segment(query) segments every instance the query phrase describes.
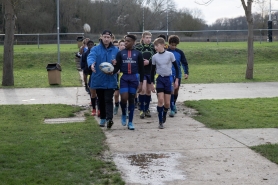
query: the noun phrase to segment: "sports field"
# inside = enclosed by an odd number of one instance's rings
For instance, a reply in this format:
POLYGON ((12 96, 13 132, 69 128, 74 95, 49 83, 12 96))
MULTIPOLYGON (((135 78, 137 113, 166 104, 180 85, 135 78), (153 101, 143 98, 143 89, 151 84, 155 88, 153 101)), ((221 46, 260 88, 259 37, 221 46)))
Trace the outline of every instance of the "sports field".
MULTIPOLYGON (((277 58, 278 60, 278 43, 269 43, 265 42, 261 43, 257 42, 254 43, 254 80, 245 80, 245 74, 247 58, 247 44, 244 42, 225 42, 221 43, 211 42, 203 42, 199 43, 193 42, 179 43, 178 48, 183 50, 187 58, 189 65, 189 80, 183 80, 182 83, 208 83, 243 82, 254 82, 277 81, 278 77, 277 58)), ((46 67, 48 63, 57 63, 57 44, 51 44, 49 45, 40 45, 39 50, 37 45, 14 45, 14 67, 15 87, 49 87, 46 67)), ((78 51, 77 44, 60 44, 60 63, 62 67, 62 86, 81 86, 79 75, 76 70, 75 53, 78 51)), ((2 78, 3 52, 3 46, 0 46, 0 75, 2 78)))

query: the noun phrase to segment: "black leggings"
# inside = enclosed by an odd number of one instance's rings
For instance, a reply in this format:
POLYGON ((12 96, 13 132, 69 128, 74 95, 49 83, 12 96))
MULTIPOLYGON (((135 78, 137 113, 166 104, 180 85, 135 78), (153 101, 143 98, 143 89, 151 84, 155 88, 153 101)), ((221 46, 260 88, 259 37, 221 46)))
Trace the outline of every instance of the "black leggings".
POLYGON ((100 114, 100 119, 112 120, 113 118, 113 101, 114 89, 96 89, 97 96, 98 98, 100 114))

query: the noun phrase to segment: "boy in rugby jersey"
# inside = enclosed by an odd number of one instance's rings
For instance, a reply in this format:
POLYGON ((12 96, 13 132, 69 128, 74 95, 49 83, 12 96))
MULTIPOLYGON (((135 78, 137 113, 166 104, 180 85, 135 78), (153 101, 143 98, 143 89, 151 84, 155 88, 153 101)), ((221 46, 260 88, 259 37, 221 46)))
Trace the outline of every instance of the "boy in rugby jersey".
POLYGON ((144 79, 144 63, 142 53, 134 49, 134 45, 136 40, 136 36, 130 34, 125 36, 125 49, 117 53, 116 60, 116 64, 114 68, 113 74, 117 73, 119 69, 123 74, 120 79, 120 90, 121 100, 120 104, 122 111, 121 121, 123 126, 126 126, 127 118, 126 112, 127 106, 128 101, 128 124, 127 126, 129 130, 134 130, 133 119, 134 112, 135 96, 138 88, 138 92, 141 92, 142 88, 142 84, 144 79), (138 73, 140 76, 140 85, 138 79, 138 73), (139 89, 138 86, 139 84, 139 89))
POLYGON ((154 93, 156 92, 157 94, 158 103, 157 107, 159 122, 159 128, 162 129, 164 128, 164 123, 166 122, 166 118, 168 110, 170 107, 170 103, 171 93, 173 89, 178 87, 178 79, 174 80, 172 74, 172 67, 173 65, 176 71, 176 75, 179 76, 179 72, 177 64, 175 60, 175 58, 174 54, 170 52, 165 50, 165 40, 162 38, 157 38, 154 42, 155 49, 157 53, 152 57, 151 83, 152 87, 151 89, 154 93), (156 90, 154 88, 154 84, 153 86, 155 71, 158 75, 158 76, 156 80, 156 90))
POLYGON ((135 45, 135 49, 136 49, 142 53, 144 61, 144 79, 142 88, 142 92, 140 93, 138 97, 139 101, 140 117, 142 119, 146 117, 151 117, 149 106, 151 99, 151 82, 150 78, 152 62, 152 57, 156 52, 152 43, 151 44, 151 39, 152 35, 150 32, 146 31, 142 33, 142 38, 140 43, 135 45))
POLYGON ((169 114, 170 117, 174 117, 175 113, 177 113, 176 102, 177 99, 182 76, 181 67, 182 66, 184 73, 184 78, 187 79, 188 79, 189 69, 187 60, 183 51, 177 48, 178 43, 179 45, 180 40, 178 36, 176 35, 171 35, 168 40, 169 46, 167 51, 172 52, 174 55, 176 59, 177 64, 179 69, 179 76, 176 75, 176 72, 174 67, 172 67, 172 75, 174 76, 174 80, 176 78, 178 78, 179 84, 178 88, 177 88, 172 92, 171 97, 171 102, 170 104, 171 110, 169 114))

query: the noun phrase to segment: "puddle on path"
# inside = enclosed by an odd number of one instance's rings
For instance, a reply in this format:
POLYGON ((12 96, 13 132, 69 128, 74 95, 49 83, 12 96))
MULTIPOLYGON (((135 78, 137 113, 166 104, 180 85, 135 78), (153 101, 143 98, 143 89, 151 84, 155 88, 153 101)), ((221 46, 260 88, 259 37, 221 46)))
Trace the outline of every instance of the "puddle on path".
POLYGON ((185 176, 178 168, 178 158, 183 157, 178 153, 139 153, 135 154, 119 154, 115 155, 114 160, 118 168, 122 173, 123 177, 127 183, 135 183, 152 185, 163 184, 167 184, 167 181, 181 180, 185 180, 185 176))

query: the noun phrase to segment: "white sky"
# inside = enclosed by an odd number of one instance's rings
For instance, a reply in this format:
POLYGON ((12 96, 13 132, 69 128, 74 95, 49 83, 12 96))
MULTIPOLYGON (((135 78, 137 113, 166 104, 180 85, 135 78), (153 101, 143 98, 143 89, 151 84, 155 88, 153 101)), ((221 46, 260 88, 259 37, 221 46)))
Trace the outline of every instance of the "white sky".
MULTIPOLYGON (((207 22, 205 23, 210 24, 214 23, 217 19, 222 18, 234 18, 238 16, 245 16, 243 8, 241 2, 241 0, 213 0, 213 2, 208 5, 200 5, 194 2, 204 3, 202 2, 206 2, 209 0, 174 0, 176 4, 178 9, 185 8, 192 10, 197 9, 201 10, 203 16, 202 18, 207 22)), ((278 1, 272 0, 272 5, 271 9, 278 9, 278 1)), ((254 12, 258 12, 260 10, 254 2, 252 11, 254 12)), ((269 8, 269 2, 266 3, 267 11, 269 8)))

